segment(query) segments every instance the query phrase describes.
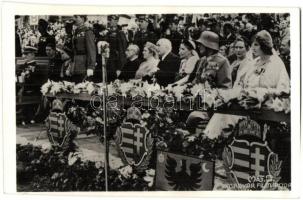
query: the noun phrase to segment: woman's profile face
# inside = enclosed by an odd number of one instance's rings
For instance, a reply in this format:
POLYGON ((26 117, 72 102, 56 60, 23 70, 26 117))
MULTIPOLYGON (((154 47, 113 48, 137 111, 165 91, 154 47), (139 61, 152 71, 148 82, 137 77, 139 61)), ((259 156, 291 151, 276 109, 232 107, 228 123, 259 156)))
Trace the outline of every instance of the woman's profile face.
POLYGON ((244 58, 246 54, 247 51, 246 50, 245 45, 243 41, 237 41, 235 44, 234 48, 235 48, 234 50, 237 57, 238 58, 244 58))
POLYGON ((185 45, 181 43, 180 46, 179 50, 179 54, 181 59, 188 57, 190 57, 188 56, 192 53, 191 52, 185 45))
POLYGON ((255 40, 252 45, 252 51, 255 57, 256 55, 256 57, 264 55, 264 52, 261 50, 260 45, 256 40, 255 40))
POLYGON ((143 57, 144 59, 148 59, 148 58, 152 57, 152 54, 147 47, 144 47, 143 51, 142 54, 143 52, 143 57))
POLYGON ((224 56, 226 56, 226 49, 227 49, 225 45, 222 45, 219 49, 219 53, 224 56))

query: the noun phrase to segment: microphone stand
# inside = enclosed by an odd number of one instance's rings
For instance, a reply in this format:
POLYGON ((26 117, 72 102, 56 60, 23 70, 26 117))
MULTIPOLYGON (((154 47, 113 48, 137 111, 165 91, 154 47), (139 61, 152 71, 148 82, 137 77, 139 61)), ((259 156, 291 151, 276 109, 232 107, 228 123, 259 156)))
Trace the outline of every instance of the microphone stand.
POLYGON ((104 136, 105 154, 104 166, 105 172, 105 191, 109 191, 108 184, 108 180, 109 162, 109 147, 107 139, 107 97, 108 93, 107 86, 107 75, 106 66, 108 58, 107 58, 106 54, 101 54, 102 56, 102 68, 103 86, 103 98, 103 114, 104 128, 103 126, 104 136))

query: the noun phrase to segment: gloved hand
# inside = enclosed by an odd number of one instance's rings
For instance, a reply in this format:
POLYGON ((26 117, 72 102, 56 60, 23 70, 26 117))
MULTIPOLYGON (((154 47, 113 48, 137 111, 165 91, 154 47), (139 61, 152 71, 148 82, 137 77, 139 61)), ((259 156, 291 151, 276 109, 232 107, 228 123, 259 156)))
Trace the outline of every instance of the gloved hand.
POLYGON ((91 69, 87 69, 87 77, 89 77, 94 75, 94 71, 91 69))

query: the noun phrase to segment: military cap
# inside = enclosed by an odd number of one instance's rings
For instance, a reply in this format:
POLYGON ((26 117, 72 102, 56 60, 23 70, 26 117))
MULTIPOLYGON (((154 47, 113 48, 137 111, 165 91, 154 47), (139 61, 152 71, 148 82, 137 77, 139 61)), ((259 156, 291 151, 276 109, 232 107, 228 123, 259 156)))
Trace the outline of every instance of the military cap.
POLYGON ((108 20, 118 20, 119 18, 119 16, 117 15, 108 15, 108 20))
POLYGON ((209 49, 219 50, 219 36, 215 33, 211 31, 203 31, 201 34, 199 39, 197 40, 196 41, 200 43, 206 47, 211 48, 209 49))
POLYGON ((143 20, 148 22, 149 20, 148 15, 147 17, 144 13, 144 15, 141 14, 139 15, 140 14, 136 15, 137 19, 139 20, 143 20))
POLYGON ((23 52, 24 53, 36 53, 38 49, 34 47, 30 46, 25 46, 23 52))

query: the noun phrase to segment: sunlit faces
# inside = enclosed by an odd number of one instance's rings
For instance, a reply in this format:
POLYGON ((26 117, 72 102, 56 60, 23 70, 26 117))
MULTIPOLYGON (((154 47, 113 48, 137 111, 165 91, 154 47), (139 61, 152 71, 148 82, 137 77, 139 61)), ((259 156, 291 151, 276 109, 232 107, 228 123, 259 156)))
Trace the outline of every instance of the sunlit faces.
POLYGON ((237 41, 235 44, 234 49, 235 55, 236 53, 237 58, 242 59, 244 58, 247 52, 246 49, 245 45, 243 41, 237 41))
POLYGON ((280 54, 285 55, 289 54, 290 53, 290 49, 289 40, 282 40, 281 45, 279 51, 280 49, 280 54))
POLYGON ((127 60, 128 59, 129 59, 136 55, 136 52, 134 48, 130 47, 128 47, 125 52, 127 60))
POLYGON ((252 52, 254 55, 254 56, 258 57, 259 56, 263 56, 264 54, 264 53, 261 49, 260 44, 255 40, 252 45, 252 52))
POLYGON ((226 55, 227 47, 225 45, 221 45, 223 46, 220 46, 219 51, 220 54, 224 56, 228 56, 226 55))
POLYGON ((189 57, 191 54, 191 50, 189 50, 182 42, 180 45, 179 52, 180 58, 183 59, 189 57))
POLYGON ((163 40, 159 40, 157 43, 157 47, 159 55, 162 56, 166 54, 168 50, 168 48, 164 41, 163 40))
POLYGON ((147 59, 153 56, 152 51, 151 53, 147 47, 144 47, 142 54, 143 54, 143 58, 146 59, 147 59))

